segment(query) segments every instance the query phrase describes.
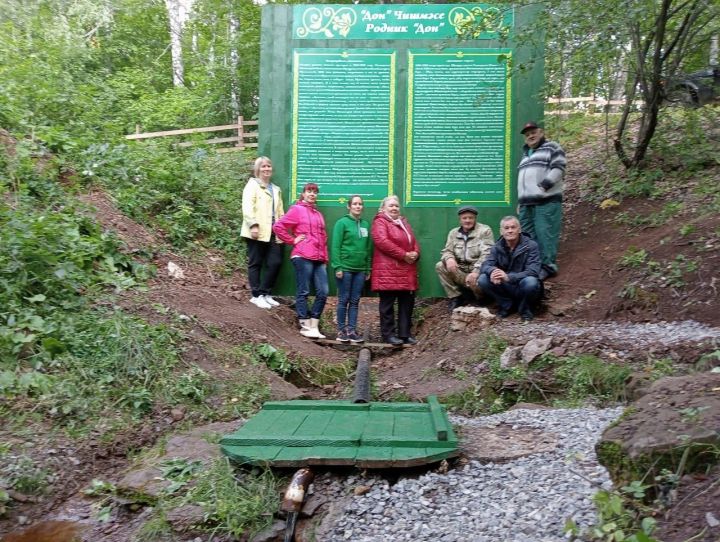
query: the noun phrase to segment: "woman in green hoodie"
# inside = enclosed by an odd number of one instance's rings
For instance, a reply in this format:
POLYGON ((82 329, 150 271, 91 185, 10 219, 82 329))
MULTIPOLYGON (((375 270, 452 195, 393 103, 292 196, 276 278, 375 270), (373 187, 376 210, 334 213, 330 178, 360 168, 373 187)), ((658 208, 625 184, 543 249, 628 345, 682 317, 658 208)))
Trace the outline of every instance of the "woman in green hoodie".
POLYGON ((364 205, 361 197, 357 195, 352 195, 349 200, 347 206, 350 213, 339 219, 334 226, 331 250, 331 266, 335 272, 338 294, 337 317, 338 331, 337 340, 341 342, 363 343, 363 339, 356 331, 359 306, 359 302, 364 284, 370 277, 370 269, 372 249, 372 243, 369 233, 369 222, 361 217, 364 205))

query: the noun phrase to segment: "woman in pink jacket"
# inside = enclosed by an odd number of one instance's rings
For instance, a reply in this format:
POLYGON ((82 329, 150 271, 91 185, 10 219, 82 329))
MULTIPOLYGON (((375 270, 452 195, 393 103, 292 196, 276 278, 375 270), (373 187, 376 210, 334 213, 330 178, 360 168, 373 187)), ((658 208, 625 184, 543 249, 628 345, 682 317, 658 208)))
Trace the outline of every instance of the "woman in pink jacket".
POLYGON ((374 247, 371 276, 371 289, 379 292, 380 301, 379 305, 381 334, 384 341, 395 346, 406 344, 414 344, 418 341, 411 335, 411 319, 414 306, 415 293, 418 288, 417 263, 420 256, 420 249, 409 222, 401 216, 399 199, 395 195, 384 198, 378 214, 374 218, 371 229, 371 235, 374 247), (396 327, 394 302, 398 303, 396 327))
POLYGON ((302 335, 311 338, 326 338, 319 331, 319 320, 325 306, 329 290, 327 271, 328 254, 327 247, 327 237, 323 215, 317 210, 316 205, 319 189, 316 183, 307 183, 304 187, 298 202, 290 208, 286 214, 274 224, 273 230, 277 237, 285 243, 293 246, 291 253, 291 261, 295 269, 296 283, 296 312, 300 323, 302 335), (316 295, 312 308, 308 310, 308 300, 311 282, 314 286, 316 295))

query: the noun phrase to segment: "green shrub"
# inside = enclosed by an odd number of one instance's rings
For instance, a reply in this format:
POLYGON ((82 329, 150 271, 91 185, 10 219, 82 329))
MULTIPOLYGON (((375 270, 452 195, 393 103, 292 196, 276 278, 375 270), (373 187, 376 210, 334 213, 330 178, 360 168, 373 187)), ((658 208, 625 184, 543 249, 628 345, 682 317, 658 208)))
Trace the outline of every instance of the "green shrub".
POLYGON ((184 498, 184 502, 202 506, 205 510, 207 527, 215 532, 227 533, 237 537, 246 534, 253 535, 267 527, 271 522, 279 506, 279 494, 282 481, 274 476, 270 469, 253 472, 237 472, 226 457, 214 461, 209 468, 199 473, 192 487, 184 498))
POLYGON ((219 154, 209 149, 180 150, 168 143, 156 141, 129 146, 102 144, 90 146, 83 154, 81 172, 85 180, 99 184, 109 190, 124 213, 138 221, 165 233, 167 239, 175 248, 188 249, 198 243, 207 248, 217 248, 224 252, 228 260, 239 266, 244 262, 245 248, 239 236, 242 218, 241 207, 242 191, 249 174, 246 157, 240 153, 219 154))

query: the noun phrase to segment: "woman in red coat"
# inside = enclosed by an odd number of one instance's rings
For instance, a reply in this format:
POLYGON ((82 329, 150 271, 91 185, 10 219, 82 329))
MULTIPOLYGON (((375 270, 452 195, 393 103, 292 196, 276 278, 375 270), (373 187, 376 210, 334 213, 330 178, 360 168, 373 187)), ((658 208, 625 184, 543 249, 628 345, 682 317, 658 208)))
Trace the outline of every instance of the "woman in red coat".
POLYGON ((380 299, 379 307, 381 332, 383 340, 391 345, 414 344, 418 341, 411 335, 411 319, 414 306, 415 293, 418 288, 416 263, 420 255, 420 249, 411 227, 406 219, 400 215, 400 203, 397 196, 388 196, 383 201, 378 213, 373 220, 371 231, 374 248, 371 276, 371 288, 379 293, 380 299), (394 305, 397 300, 397 326, 396 326, 394 305))

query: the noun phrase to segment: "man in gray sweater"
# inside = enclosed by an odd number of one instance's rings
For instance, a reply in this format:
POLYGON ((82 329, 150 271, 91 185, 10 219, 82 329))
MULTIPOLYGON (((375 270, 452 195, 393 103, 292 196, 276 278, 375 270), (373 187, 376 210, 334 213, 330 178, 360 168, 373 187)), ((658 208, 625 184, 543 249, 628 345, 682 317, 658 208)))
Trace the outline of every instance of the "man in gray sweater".
POLYGON ((518 192, 519 216, 522 230, 538 243, 542 257, 542 267, 539 279, 544 280, 557 274, 557 252, 562 220, 562 205, 563 181, 566 165, 565 152, 558 143, 546 140, 544 130, 536 123, 531 121, 525 124, 521 131, 524 137, 523 155, 518 167, 518 192))

